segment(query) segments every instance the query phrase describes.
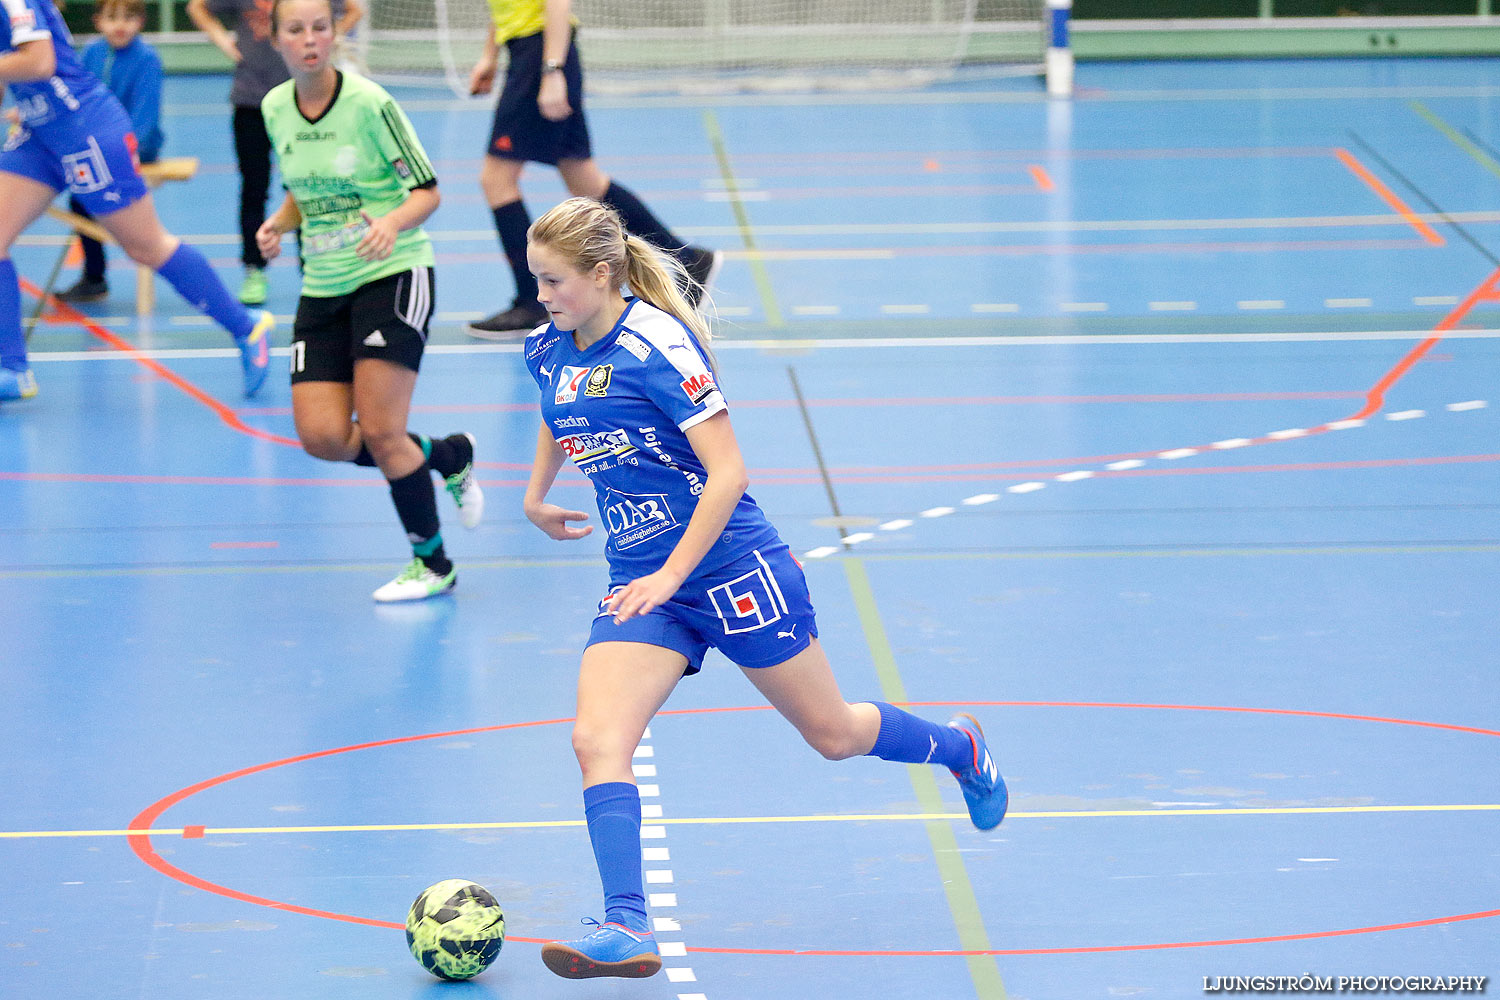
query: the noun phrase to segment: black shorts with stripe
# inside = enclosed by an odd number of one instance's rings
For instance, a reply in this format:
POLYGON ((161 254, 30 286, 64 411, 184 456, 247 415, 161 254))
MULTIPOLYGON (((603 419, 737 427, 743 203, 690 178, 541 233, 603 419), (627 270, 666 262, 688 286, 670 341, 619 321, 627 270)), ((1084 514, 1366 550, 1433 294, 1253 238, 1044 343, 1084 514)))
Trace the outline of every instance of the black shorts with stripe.
POLYGON ((434 299, 434 276, 431 267, 418 267, 371 281, 346 295, 325 298, 301 297, 294 324, 291 363, 291 383, 309 381, 352 383, 355 360, 363 358, 380 358, 418 372, 426 341, 434 299))

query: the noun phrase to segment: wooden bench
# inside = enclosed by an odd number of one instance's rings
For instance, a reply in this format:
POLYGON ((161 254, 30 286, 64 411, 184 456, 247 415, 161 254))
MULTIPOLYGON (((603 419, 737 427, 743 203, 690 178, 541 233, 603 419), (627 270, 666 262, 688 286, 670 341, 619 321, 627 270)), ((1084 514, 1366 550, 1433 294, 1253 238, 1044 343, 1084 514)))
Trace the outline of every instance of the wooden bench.
MULTIPOLYGON (((199 160, 195 157, 172 157, 141 165, 140 171, 148 186, 153 189, 165 183, 191 180, 199 169, 199 160)), ((81 216, 58 206, 54 205, 48 208, 47 215, 83 235, 105 244, 115 243, 111 234, 95 221, 81 216)), ((155 273, 152 268, 137 264, 136 317, 150 316, 154 308, 155 294, 155 273)))

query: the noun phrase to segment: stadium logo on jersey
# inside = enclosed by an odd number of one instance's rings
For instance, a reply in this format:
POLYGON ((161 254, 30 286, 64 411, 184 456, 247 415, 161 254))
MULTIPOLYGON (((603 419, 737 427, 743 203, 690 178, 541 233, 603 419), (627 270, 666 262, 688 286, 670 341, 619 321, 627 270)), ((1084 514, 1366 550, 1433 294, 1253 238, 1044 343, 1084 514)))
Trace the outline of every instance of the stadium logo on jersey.
POLYGON ((787 611, 780 590, 768 568, 763 564, 738 578, 710 589, 708 595, 723 625, 726 635, 753 631, 779 621, 787 611))
POLYGON ((609 489, 599 504, 616 550, 628 549, 678 525, 668 504, 666 494, 643 495, 629 494, 609 489))
POLYGON ((613 365, 605 364, 594 368, 586 381, 584 391, 585 395, 593 397, 605 397, 610 383, 613 365))
POLYGON ((88 194, 97 192, 109 186, 113 179, 102 151, 91 135, 88 139, 88 149, 78 153, 65 155, 61 160, 67 177, 70 191, 76 194, 88 194))
POLYGON ((590 371, 589 367, 563 366, 555 396, 555 405, 563 405, 576 401, 579 389, 590 371))
POLYGON ((646 361, 652 351, 649 345, 628 331, 622 331, 617 338, 616 343, 642 361, 646 361))
POLYGON ((580 465, 599 459, 607 455, 618 457, 630 454, 638 450, 625 430, 618 429, 604 432, 582 432, 563 436, 557 439, 566 456, 580 465))
POLYGON ((680 387, 694 405, 701 403, 717 389, 712 372, 706 371, 700 374, 690 376, 680 383, 680 387))
POLYGON ((589 422, 587 418, 578 416, 570 416, 552 420, 554 426, 559 429, 583 428, 589 426, 589 422))

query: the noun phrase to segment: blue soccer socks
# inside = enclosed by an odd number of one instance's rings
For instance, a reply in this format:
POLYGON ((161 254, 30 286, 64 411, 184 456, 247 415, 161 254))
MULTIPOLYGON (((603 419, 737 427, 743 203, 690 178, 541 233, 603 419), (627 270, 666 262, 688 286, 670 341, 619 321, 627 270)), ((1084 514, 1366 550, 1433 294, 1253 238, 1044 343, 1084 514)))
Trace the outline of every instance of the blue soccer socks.
POLYGON ((938 764, 951 770, 957 769, 972 757, 972 746, 967 736, 947 726, 936 724, 883 702, 872 702, 880 712, 881 724, 875 743, 868 755, 895 762, 938 764))
POLYGON ((236 342, 243 342, 253 333, 259 316, 252 313, 229 292, 202 254, 186 243, 180 243, 173 255, 158 269, 158 273, 189 303, 212 319, 229 332, 236 342))
POLYGON ((586 821, 604 893, 606 925, 613 923, 638 932, 645 932, 648 926, 643 886, 641 846, 640 842, 641 810, 639 791, 635 785, 627 782, 609 782, 585 788, 583 793, 586 821))
POLYGON ((0 366, 15 372, 23 372, 28 369, 27 350, 22 321, 22 313, 18 274, 12 261, 8 258, 0 259, 0 366))

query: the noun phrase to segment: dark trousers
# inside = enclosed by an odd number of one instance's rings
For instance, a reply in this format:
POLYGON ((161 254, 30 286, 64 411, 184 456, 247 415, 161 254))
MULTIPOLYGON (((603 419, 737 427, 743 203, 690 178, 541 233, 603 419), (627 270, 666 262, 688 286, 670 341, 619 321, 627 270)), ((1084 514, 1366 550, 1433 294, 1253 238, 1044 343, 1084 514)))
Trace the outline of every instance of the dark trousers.
POLYGON ((266 204, 270 184, 272 147, 260 109, 256 107, 241 107, 235 106, 232 120, 235 149, 241 176, 240 221, 242 240, 242 261, 248 267, 262 268, 267 264, 256 243, 256 233, 266 217, 266 204))
MULTIPOLYGON (((101 243, 87 236, 79 234, 84 257, 83 274, 85 278, 96 281, 104 280, 106 275, 106 261, 104 248, 101 243)), ((69 210, 86 219, 94 218, 73 195, 69 197, 69 210)))

